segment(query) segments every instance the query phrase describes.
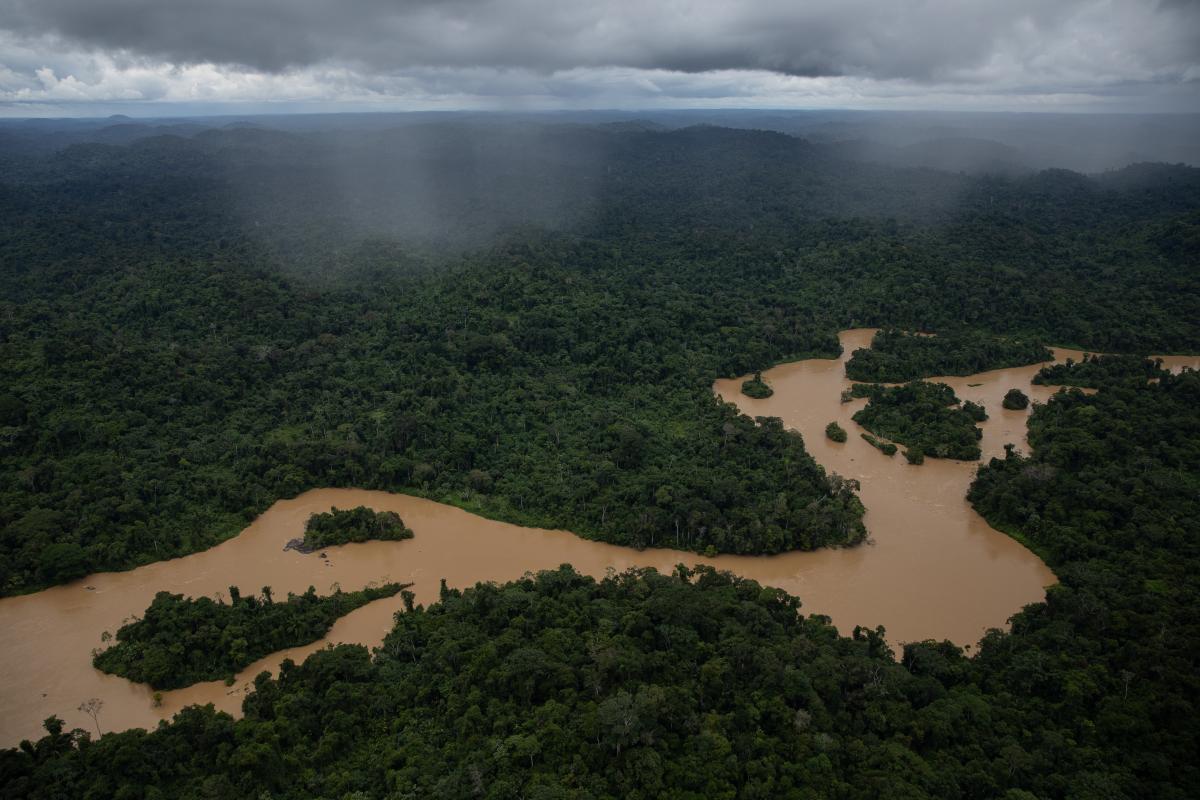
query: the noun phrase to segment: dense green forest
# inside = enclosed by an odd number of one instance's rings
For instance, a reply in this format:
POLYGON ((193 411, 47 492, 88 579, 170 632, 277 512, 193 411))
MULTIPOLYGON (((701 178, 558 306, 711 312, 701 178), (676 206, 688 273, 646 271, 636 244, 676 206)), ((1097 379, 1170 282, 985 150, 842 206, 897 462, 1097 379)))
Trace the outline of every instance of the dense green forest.
MULTIPOLYGON (((889 791, 954 785, 902 744, 901 729, 949 744, 961 734, 951 726, 977 699, 952 699, 933 677, 909 674, 874 631, 842 639, 826 620, 798 615, 799 602, 783 593, 704 568, 663 576, 650 571, 624 573, 596 582, 565 567, 511 584, 444 593, 441 604, 397 615, 397 624, 374 658, 358 645, 320 651, 301 665, 285 664, 278 679, 259 678, 240 721, 197 707, 155 733, 116 733, 96 742, 62 732, 24 750, 0 753, 0 780, 10 795, 111 796, 134 777, 149 797, 320 797, 389 796, 589 798, 881 796, 889 791)), ((929 668, 964 669, 956 659, 931 646, 929 668)), ((1008 769, 1001 763, 979 765, 983 785, 1005 777, 1008 769)))
POLYGON ((0 783, 7 796, 333 797, 430 795, 512 797, 712 797, 1161 798, 1183 800, 1200 792, 1199 731, 1190 712, 1200 696, 1200 634, 1193 611, 1200 593, 1200 555, 1194 534, 1200 523, 1200 374, 1189 373, 1150 385, 1105 387, 1094 397, 1070 390, 1037 407, 1031 421, 1032 457, 1011 453, 982 467, 969 496, 988 519, 1035 546, 1061 579, 1046 598, 1014 617, 1011 632, 991 631, 971 659, 947 643, 906 644, 897 663, 876 630, 841 638, 822 617, 805 618, 795 598, 709 569, 625 573, 597 582, 565 568, 503 586, 444 592, 440 604, 397 615, 396 627, 373 657, 361 646, 338 646, 258 680, 239 722, 208 708, 190 708, 154 733, 134 731, 93 738, 50 721, 46 738, 0 754, 0 783))
POLYGON ((934 457, 973 460, 981 456, 979 444, 983 432, 975 424, 987 418, 983 407, 970 401, 960 404, 952 388, 946 384, 923 381, 915 381, 904 385, 891 387, 856 385, 852 388, 869 396, 868 404, 853 415, 853 420, 874 434, 908 446, 910 452, 934 457))
POLYGON ((100 670, 160 689, 176 689, 199 682, 232 676, 258 659, 276 651, 307 644, 323 637, 338 618, 372 601, 398 594, 405 586, 396 583, 350 592, 335 591, 332 595, 318 596, 312 586, 302 595, 289 594, 285 602, 274 602, 270 587, 263 588, 261 597, 242 596, 236 586, 231 586, 229 602, 205 597, 187 598, 179 594, 159 592, 141 618, 123 625, 115 634, 115 644, 96 654, 93 664, 100 670))
POLYGON ((851 380, 877 382, 903 382, 931 376, 964 376, 991 369, 1025 365, 1053 359, 1052 352, 1035 341, 1023 338, 997 338, 980 331, 964 330, 950 330, 934 336, 912 334, 892 329, 882 329, 873 336, 871 347, 856 350, 846 364, 846 374, 851 380))
POLYGON ((837 351, 834 334, 783 325, 783 307, 760 323, 731 328, 718 323, 739 314, 678 285, 642 290, 614 275, 584 281, 571 254, 557 248, 525 258, 516 253, 440 278, 363 291, 314 292, 281 276, 210 265, 155 263, 103 275, 76 296, 57 294, 16 306, 2 346, 5 386, 19 387, 19 423, 7 429, 0 504, 5 530, 0 570, 8 593, 194 551, 235 533, 276 499, 321 485, 398 489, 465 506, 478 513, 628 544, 758 553, 854 542, 862 537, 857 500, 838 492, 792 432, 745 418, 710 394, 711 377, 755 361, 837 351), (635 310, 643 303, 669 303, 657 317, 635 310), (696 316, 696 303, 713 309, 712 317, 696 316))
POLYGON ((1085 353, 1081 362, 1069 358, 1064 363, 1050 365, 1039 370, 1031 381, 1036 384, 1057 385, 1096 388, 1109 383, 1126 380, 1141 382, 1160 378, 1168 372, 1163 368, 1161 360, 1153 360, 1135 355, 1104 354, 1094 355, 1085 353))
MULTIPOLYGON (((711 396, 710 381, 789 359, 837 355, 839 327, 888 323, 923 330, 975 329, 1116 350, 1200 350, 1200 295, 1187 244, 1200 228, 1200 170, 1127 171, 1123 183, 1052 171, 1021 179, 976 179, 839 162, 812 146, 782 135, 706 128, 665 133, 559 130, 544 134, 588 165, 588 206, 548 229, 514 231, 483 246, 433 258, 433 244, 390 239, 356 222, 318 167, 343 151, 317 140, 263 130, 211 131, 193 138, 161 137, 124 146, 81 145, 20 163, 0 189, 0 402, 0 591, 8 594, 192 552, 231 536, 275 500, 317 486, 358 486, 416 493, 495 517, 630 545, 757 553, 854 543, 862 538, 859 505, 808 456, 798 438, 776 426, 759 426, 711 396), (939 210, 930 218, 902 214, 916 206, 939 210)), ((485 135, 438 138, 437 162, 488 146, 485 135)), ((445 191, 469 228, 472 183, 447 174, 445 191)), ((391 139, 350 153, 365 162, 391 139)), ((390 208, 383 184, 372 183, 381 205, 367 217, 390 208)), ((543 186, 513 193, 514 208, 543 186)))
POLYGON ((1200 768, 1192 755, 1200 748, 1200 730, 1190 712, 1200 701, 1200 633, 1195 612, 1200 595, 1200 375, 1190 371, 1179 377, 1164 376, 1159 384, 1130 385, 1119 380, 1092 397, 1071 389, 1036 407, 1029 424, 1030 457, 1012 451, 981 469, 968 497, 991 524, 1020 536, 1053 566, 1061 584, 1050 589, 1047 600, 1015 618, 1012 636, 994 635, 984 642, 979 667, 993 675, 988 690, 1006 697, 1038 725, 1041 741, 1051 743, 1056 729, 1075 745, 1059 749, 1068 766, 1095 757, 1094 779, 1106 775, 1115 796, 1187 797, 1200 793, 1200 768))
POLYGON ((303 544, 304 549, 312 550, 354 542, 363 542, 371 540, 399 541, 414 538, 414 532, 406 527, 398 514, 391 511, 378 512, 364 506, 359 506, 353 509, 343 510, 333 507, 330 511, 311 515, 306 523, 303 544))
MULTIPOLYGON (((873 379, 904 379, 1038 361, 1047 342, 1115 353, 1200 351, 1200 170, 1147 164, 1092 178, 1056 169, 1020 177, 954 175, 841 161, 821 146, 778 134, 705 128, 668 131, 550 125, 533 133, 453 129, 333 137, 235 129, 5 156, 0 198, 0 588, 6 595, 199 550, 233 534, 274 501, 317 486, 359 486, 420 494, 486 515, 630 545, 751 553, 858 543, 865 535, 853 482, 827 475, 777 419, 749 419, 712 395, 711 382, 800 357, 838 355, 837 330, 861 325, 938 334, 932 338, 885 332, 877 355, 855 359, 873 379)), ((0 793, 7 797, 690 797, 1188 798, 1200 795, 1196 529, 1200 528, 1200 377, 1130 382, 1098 369, 1096 396, 1066 391, 1032 413, 1030 453, 983 466, 970 498, 989 520, 1040 552, 1062 582, 967 656, 946 643, 908 644, 897 663, 875 630, 840 638, 825 620, 799 617, 795 598, 711 571, 623 574, 597 582, 564 569, 508 585, 445 593, 441 604, 402 614, 379 653, 339 646, 257 682, 243 720, 192 708, 159 730, 91 737, 48 720, 46 738, 0 754, 0 793)))

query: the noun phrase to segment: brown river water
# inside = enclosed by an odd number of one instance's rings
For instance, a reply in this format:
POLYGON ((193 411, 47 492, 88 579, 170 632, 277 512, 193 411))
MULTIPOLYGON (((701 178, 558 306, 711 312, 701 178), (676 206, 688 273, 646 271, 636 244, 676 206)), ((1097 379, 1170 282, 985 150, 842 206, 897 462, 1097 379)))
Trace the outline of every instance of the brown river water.
MULTIPOLYGON (((828 614, 844 634, 857 625, 884 625, 893 644, 930 638, 973 644, 990 627, 1000 627, 1025 604, 1040 600, 1055 577, 1037 557, 1008 537, 991 529, 963 499, 977 464, 929 459, 921 466, 909 466, 900 454, 889 459, 860 439, 851 415, 865 400, 841 404, 845 360, 854 349, 868 346, 873 330, 843 331, 844 357, 787 364, 763 373, 776 394, 762 401, 740 395, 741 379, 717 381, 713 390, 749 414, 778 416, 803 434, 808 449, 826 469, 859 480, 871 542, 861 547, 762 557, 724 556, 708 559, 683 551, 631 549, 584 540, 567 532, 532 529, 481 518, 459 509, 410 496, 351 489, 317 489, 275 504, 238 536, 204 552, 126 572, 98 574, 32 595, 0 599, 0 747, 41 734, 41 721, 54 713, 72 726, 94 730, 94 722, 76 708, 90 697, 104 701, 98 723, 104 732, 153 725, 191 703, 210 703, 237 715, 249 681, 263 669, 274 670, 284 658, 300 659, 331 642, 379 645, 402 601, 399 597, 377 601, 340 619, 322 642, 270 655, 240 673, 232 687, 219 680, 165 693, 160 707, 154 707, 150 688, 95 671, 89 660, 104 631, 115 632, 123 620, 142 613, 158 590, 210 597, 236 584, 245 595, 269 584, 277 597, 314 586, 324 594, 337 582, 345 591, 384 581, 412 582, 419 603, 435 602, 441 577, 457 588, 488 580, 501 582, 567 563, 592 576, 633 566, 650 566, 666 572, 678 563, 707 563, 799 595, 807 612, 828 614), (398 512, 417 535, 405 542, 374 542, 327 549, 328 560, 282 549, 287 540, 299 535, 310 513, 361 505, 398 512), (824 435, 825 425, 835 419, 851 434, 846 444, 833 444, 824 435)), ((999 402, 1008 388, 1019 387, 1036 400, 1045 400, 1054 390, 1029 384, 1037 365, 943 380, 962 398, 983 402, 992 418, 982 424, 984 459, 1001 452, 1006 441, 1024 447, 1026 412, 1003 411, 999 402)), ((1200 366, 1200 357, 1171 357, 1167 366, 1200 366)), ((1081 357, 1076 351, 1056 350, 1056 358, 1081 357)))

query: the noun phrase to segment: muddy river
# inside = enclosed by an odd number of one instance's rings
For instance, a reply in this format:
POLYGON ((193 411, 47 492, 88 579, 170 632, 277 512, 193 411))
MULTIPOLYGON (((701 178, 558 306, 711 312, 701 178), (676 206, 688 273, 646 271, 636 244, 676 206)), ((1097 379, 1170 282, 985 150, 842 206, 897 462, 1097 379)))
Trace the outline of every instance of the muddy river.
MULTIPOLYGON (((283 658, 298 659, 334 641, 378 645, 403 601, 398 597, 377 601, 338 620, 325 641, 271 655, 242 672, 232 687, 215 681, 164 694, 156 708, 149 688, 93 670, 89 657, 104 631, 115 632, 125 619, 143 612, 158 590, 212 596, 236 584, 247 594, 269 584, 277 597, 314 586, 324 594, 336 583, 349 591, 377 581, 411 581, 419 603, 435 601, 440 578, 460 588, 482 581, 505 581, 567 563, 592 576, 637 565, 669 570, 678 562, 711 564, 799 595, 807 612, 828 614, 844 633, 857 624, 886 626, 893 644, 932 637, 970 645, 989 627, 1000 626, 1023 605, 1040 599, 1055 577, 1035 555, 986 525, 963 499, 976 464, 929 459, 921 466, 909 466, 900 455, 889 459, 860 439, 850 415, 866 401, 840 404, 844 361, 855 348, 868 346, 872 330, 842 332, 843 359, 796 362, 763 373, 776 395, 761 401, 740 395, 740 379, 718 381, 713 389, 751 415, 774 415, 802 433, 811 452, 828 469, 860 481, 871 543, 858 548, 762 557, 723 556, 711 559, 671 550, 635 550, 583 540, 567 532, 532 529, 489 520, 427 500, 381 492, 335 489, 314 490, 274 505, 240 535, 208 551, 126 572, 98 574, 32 595, 0 600, 0 747, 40 734, 42 720, 55 713, 71 727, 94 729, 94 722, 76 708, 91 697, 104 701, 98 722, 103 732, 151 726, 190 703, 208 703, 237 714, 248 683, 263 669, 274 669, 283 658), (417 535, 412 541, 356 544, 327 550, 329 560, 282 549, 312 513, 361 505, 398 512, 417 535), (822 432, 835 419, 851 434, 847 444, 833 444, 822 432)), ((946 380, 962 398, 983 401, 991 417, 983 426, 985 458, 1001 452, 1006 441, 1024 446, 1025 412, 1003 411, 999 400, 1010 387, 1020 387, 1036 400, 1046 400, 1052 389, 1029 385, 1036 365, 946 380)), ((1200 358, 1168 359, 1169 365, 1200 365, 1200 358)), ((1058 359, 1081 354, 1059 349, 1058 359)))

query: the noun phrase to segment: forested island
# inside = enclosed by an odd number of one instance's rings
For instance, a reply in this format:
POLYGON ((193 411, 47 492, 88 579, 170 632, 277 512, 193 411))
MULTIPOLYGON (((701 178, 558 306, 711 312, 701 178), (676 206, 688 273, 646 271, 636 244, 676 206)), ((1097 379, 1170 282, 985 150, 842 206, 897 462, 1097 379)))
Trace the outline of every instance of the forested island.
POLYGON ((414 538, 414 532, 405 526, 398 513, 391 511, 379 512, 363 506, 345 510, 333 508, 328 512, 314 514, 307 520, 301 547, 304 551, 311 552, 319 549, 353 542, 360 543, 370 540, 399 541, 414 538))
MULTIPOLYGON (((853 415, 853 420, 874 434, 908 446, 911 463, 920 463, 924 456, 970 460, 978 459, 981 454, 979 443, 983 433, 975 424, 988 416, 982 406, 970 401, 961 404, 951 386, 921 380, 899 386, 890 387, 855 384, 851 392, 869 397, 868 404, 853 415)), ((891 452, 871 437, 868 441, 890 455, 895 453, 895 445, 890 446, 891 452)))
POLYGON ((872 382, 904 382, 932 376, 964 376, 992 369, 1025 365, 1053 359, 1053 352, 1033 339, 998 337, 976 330, 951 329, 936 335, 918 335, 894 329, 882 329, 874 335, 870 348, 856 350, 846 365, 846 375, 850 380, 872 382))
POLYGON ((1160 378, 1168 372, 1162 368, 1161 360, 1155 361, 1136 355, 1104 354, 1094 355, 1085 353, 1082 361, 1077 362, 1072 358, 1063 363, 1050 365, 1041 369, 1031 381, 1036 384, 1070 386, 1086 388, 1096 388, 1109 383, 1129 380, 1139 382, 1160 378))
POLYGON ((755 372, 754 376, 750 379, 743 382, 741 388, 742 393, 750 397, 757 399, 764 399, 773 395, 773 389, 763 381, 761 372, 755 372))
POLYGON ((1023 410, 1029 407, 1030 401, 1028 396, 1018 388, 1013 388, 1007 391, 1002 401, 1002 407, 1009 410, 1023 410))
POLYGON ((142 617, 124 625, 115 634, 115 644, 94 655, 94 663, 97 669, 160 689, 177 689, 194 683, 232 676, 248 665, 273 652, 314 642, 324 636, 338 618, 374 600, 393 596, 405 588, 402 584, 394 583, 319 597, 312 586, 302 595, 289 594, 285 601, 275 602, 270 587, 264 587, 261 596, 242 596, 237 586, 229 587, 229 601, 204 597, 192 598, 160 591, 142 617))
POLYGON ((827 437, 832 441, 839 443, 843 443, 847 441, 848 435, 846 431, 835 421, 826 424, 825 432, 827 437))
MULTIPOLYGON (((1200 171, 1181 165, 1135 165, 1093 177, 1057 169, 1007 175, 912 170, 842 159, 834 148, 779 133, 711 127, 550 125, 527 132, 451 126, 337 135, 233 127, 56 148, 8 146, 0 191, 0 593, 11 595, 194 552, 229 538, 275 501, 318 486, 375 488, 421 495, 506 521, 560 529, 616 544, 751 554, 858 544, 866 534, 853 482, 827 473, 777 418, 749 419, 711 395, 712 381, 804 357, 836 357, 841 328, 882 327, 877 346, 852 359, 851 378, 891 382, 1044 361, 1048 342, 1135 356, 1136 362, 1086 370, 1096 395, 1068 390, 1033 408, 1028 452, 983 465, 969 498, 991 523, 1039 552, 1061 583, 966 653, 946 642, 907 643, 893 660, 881 630, 838 631, 782 592, 703 568, 666 575, 635 571, 597 581, 565 568, 502 585, 444 592, 439 603, 400 614, 382 649, 337 646, 257 680, 240 718, 193 706, 156 730, 93 735, 47 719, 46 737, 0 753, 0 793, 7 797, 386 797, 390 796, 687 797, 1191 798, 1199 795, 1198 664, 1200 377, 1146 374, 1143 353, 1200 352, 1200 171), (405 183, 437 166, 438 192, 405 183), (520 171, 503 168, 515 152, 531 154, 520 171)), ((98 658, 148 681, 224 678, 278 629, 228 639, 216 620, 272 613, 289 603, 239 597, 228 603, 160 594, 159 609, 98 658)), ((907 444, 912 457, 978 451, 974 411, 931 384, 862 390, 876 435, 907 444)))

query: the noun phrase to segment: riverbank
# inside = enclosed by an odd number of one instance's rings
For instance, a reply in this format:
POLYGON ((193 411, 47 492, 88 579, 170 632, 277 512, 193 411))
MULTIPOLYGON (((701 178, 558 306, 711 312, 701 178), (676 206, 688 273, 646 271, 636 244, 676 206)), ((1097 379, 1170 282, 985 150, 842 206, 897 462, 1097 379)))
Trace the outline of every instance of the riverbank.
MULTIPOLYGON (((669 572, 677 563, 715 565, 801 597, 804 612, 827 614, 845 635, 856 625, 884 625, 893 644, 931 638, 971 645, 990 627, 1000 627, 1025 604, 1039 600, 1055 577, 1031 551, 985 523, 963 499, 977 464, 928 459, 919 467, 886 457, 856 437, 860 427, 848 419, 863 401, 841 404, 844 363, 855 348, 869 345, 872 330, 843 331, 840 359, 810 359, 763 372, 775 391, 771 398, 755 401, 740 394, 741 377, 716 383, 713 389, 751 415, 776 415, 803 434, 807 448, 826 469, 860 481, 872 543, 860 547, 756 556, 699 557, 695 553, 663 549, 638 550, 586 540, 567 532, 524 527, 488 519, 419 497, 353 489, 317 489, 275 504, 237 536, 209 550, 125 572, 99 574, 34 594, 0 599, 0 659, 6 679, 0 688, 0 746, 39 735, 42 720, 55 713, 71 727, 93 727, 77 706, 93 697, 105 702, 98 721, 103 731, 152 726, 190 703, 210 703, 235 715, 254 676, 288 658, 299 660, 328 643, 380 644, 402 602, 399 597, 377 601, 340 619, 322 641, 267 656, 239 673, 232 687, 217 680, 166 693, 156 708, 151 689, 93 670, 90 657, 104 631, 114 632, 129 616, 142 613, 158 590, 210 597, 236 584, 251 593, 268 584, 279 595, 313 586, 325 593, 336 583, 348 592, 378 581, 410 582, 418 603, 435 603, 441 578, 458 588, 482 581, 502 582, 568 562, 590 576, 641 565, 669 572), (418 536, 405 542, 370 542, 326 549, 326 561, 283 549, 313 513, 362 505, 399 514, 418 536), (826 439, 823 428, 834 419, 854 435, 843 445, 826 439)), ((982 425, 984 458, 1002 452, 1006 441, 1024 447, 1026 412, 1001 409, 1002 394, 1014 386, 1043 401, 1056 389, 1028 384, 1040 365, 1031 366, 945 380, 962 398, 985 402, 991 418, 982 425)), ((1057 350, 1056 358, 1079 357, 1074 351, 1057 350)))

